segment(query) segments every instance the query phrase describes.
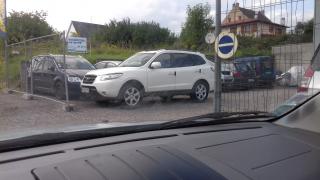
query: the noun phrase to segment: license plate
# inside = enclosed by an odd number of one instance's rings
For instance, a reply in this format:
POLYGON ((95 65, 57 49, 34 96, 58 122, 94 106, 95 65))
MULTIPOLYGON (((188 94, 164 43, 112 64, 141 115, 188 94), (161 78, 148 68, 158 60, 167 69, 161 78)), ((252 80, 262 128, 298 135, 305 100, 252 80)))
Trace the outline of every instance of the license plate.
POLYGON ((254 79, 248 79, 248 82, 254 82, 254 79))
POLYGON ((82 93, 89 93, 90 91, 90 89, 85 87, 82 87, 81 90, 82 93))

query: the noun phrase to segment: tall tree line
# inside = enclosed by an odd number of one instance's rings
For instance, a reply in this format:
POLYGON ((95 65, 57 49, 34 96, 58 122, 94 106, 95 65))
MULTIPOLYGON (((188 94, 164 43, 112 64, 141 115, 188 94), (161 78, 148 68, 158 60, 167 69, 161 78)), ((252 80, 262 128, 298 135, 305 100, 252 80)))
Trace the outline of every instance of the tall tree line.
POLYGON ((108 23, 103 31, 97 34, 95 40, 99 42, 104 42, 115 45, 123 47, 149 48, 153 48, 161 44, 171 44, 175 41, 176 37, 169 29, 160 27, 159 23, 153 22, 141 22, 133 23, 128 17, 120 21, 114 20, 108 23))

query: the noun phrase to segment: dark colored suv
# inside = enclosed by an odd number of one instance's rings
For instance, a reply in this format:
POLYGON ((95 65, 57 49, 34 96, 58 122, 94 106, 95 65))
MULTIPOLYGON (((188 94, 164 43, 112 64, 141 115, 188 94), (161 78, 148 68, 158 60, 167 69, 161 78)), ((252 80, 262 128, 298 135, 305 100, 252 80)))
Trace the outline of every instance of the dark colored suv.
POLYGON ((275 82, 275 76, 274 63, 272 58, 268 56, 258 56, 254 57, 251 57, 239 58, 234 61, 236 72, 234 72, 234 81, 239 84, 246 87, 251 87, 255 86, 258 87, 265 86, 272 87, 274 82, 275 82))
POLYGON ((95 69, 93 65, 81 56, 66 56, 66 66, 64 66, 64 61, 63 55, 42 55, 32 58, 32 64, 33 86, 35 92, 50 93, 55 95, 59 99, 64 99, 66 95, 65 90, 65 76, 67 76, 68 84, 68 88, 70 97, 75 98, 79 98, 81 93, 80 86, 82 80, 85 74, 89 71, 95 69))

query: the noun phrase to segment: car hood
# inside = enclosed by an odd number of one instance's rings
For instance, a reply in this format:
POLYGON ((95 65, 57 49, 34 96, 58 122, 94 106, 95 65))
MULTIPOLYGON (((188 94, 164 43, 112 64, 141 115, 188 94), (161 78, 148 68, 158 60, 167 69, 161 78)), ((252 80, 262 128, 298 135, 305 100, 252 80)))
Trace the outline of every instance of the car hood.
POLYGON ((84 70, 80 69, 82 70, 78 69, 67 69, 66 71, 69 76, 76 76, 81 78, 82 79, 86 73, 87 73, 91 70, 84 70))
POLYGON ((106 123, 88 124, 72 126, 60 128, 41 128, 34 130, 36 129, 24 129, 24 131, 12 131, 8 132, 0 133, 0 141, 3 141, 16 139, 29 136, 45 134, 50 133, 69 133, 73 132, 86 131, 100 129, 104 129, 120 127, 127 127, 141 125, 148 125, 157 124, 165 122, 166 121, 154 121, 150 122, 130 123, 115 122, 111 123, 106 123))
POLYGON ((130 71, 135 71, 141 68, 142 67, 111 67, 113 68, 108 68, 104 69, 94 70, 87 73, 89 75, 98 75, 96 76, 107 74, 118 73, 122 73, 130 71))

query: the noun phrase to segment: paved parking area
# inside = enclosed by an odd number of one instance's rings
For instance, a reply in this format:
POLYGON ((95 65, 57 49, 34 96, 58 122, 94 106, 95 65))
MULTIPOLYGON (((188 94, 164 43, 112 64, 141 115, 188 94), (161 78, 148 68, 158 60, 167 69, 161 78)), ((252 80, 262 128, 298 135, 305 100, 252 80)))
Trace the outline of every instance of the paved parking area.
MULTIPOLYGON (((145 99, 140 107, 135 109, 129 109, 122 105, 112 103, 98 104, 88 101, 72 101, 76 108, 74 112, 64 112, 61 104, 43 99, 37 98, 33 100, 24 100, 21 94, 0 94, 0 132, 14 131, 24 129, 38 129, 62 127, 84 124, 116 122, 134 122, 171 120, 200 115, 212 112, 214 108, 213 103, 214 99, 212 93, 206 103, 195 103, 186 96, 179 96, 168 102, 163 102, 157 97, 149 97, 145 99)), ((286 99, 295 94, 296 89, 292 88, 276 88, 272 89, 264 89, 245 91, 233 91, 223 93, 223 111, 229 111, 262 110, 269 111, 271 110, 286 99)))

